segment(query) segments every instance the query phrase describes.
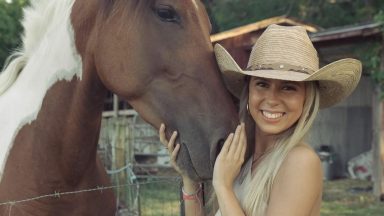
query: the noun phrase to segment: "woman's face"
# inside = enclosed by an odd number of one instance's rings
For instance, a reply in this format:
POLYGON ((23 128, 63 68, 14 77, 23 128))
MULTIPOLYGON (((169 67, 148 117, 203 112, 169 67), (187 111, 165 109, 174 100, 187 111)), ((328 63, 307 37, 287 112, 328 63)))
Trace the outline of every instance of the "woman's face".
POLYGON ((249 111, 255 122, 258 130, 266 135, 276 135, 290 128, 293 124, 297 122, 302 113, 306 95, 305 90, 305 82, 298 82, 279 80, 255 77, 251 77, 249 84, 249 111))

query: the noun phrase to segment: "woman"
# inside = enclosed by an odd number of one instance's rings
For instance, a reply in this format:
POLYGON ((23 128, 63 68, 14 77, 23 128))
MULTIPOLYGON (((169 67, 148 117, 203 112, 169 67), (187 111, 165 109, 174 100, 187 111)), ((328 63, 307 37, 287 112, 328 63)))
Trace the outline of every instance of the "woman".
MULTIPOLYGON (((356 88, 361 75, 361 63, 354 59, 344 59, 334 62, 319 69, 319 62, 317 53, 310 40, 305 29, 299 26, 285 26, 271 25, 264 32, 253 47, 246 70, 242 70, 224 48, 219 45, 215 45, 215 52, 218 63, 228 89, 240 99, 240 116, 243 123, 239 125, 234 133, 229 135, 221 151, 216 160, 213 176, 213 186, 218 200, 219 208, 216 215, 239 215, 298 216, 319 215, 322 195, 322 176, 321 163, 316 153, 304 140, 305 136, 310 128, 319 108, 325 108, 333 105, 345 98, 356 88)), ((160 140, 169 150, 173 166, 181 174, 184 184, 183 191, 186 209, 186 215, 203 215, 199 182, 195 182, 188 178, 177 166, 175 162, 180 145, 175 143, 177 132, 167 141, 164 134, 165 126, 160 127, 160 140)))

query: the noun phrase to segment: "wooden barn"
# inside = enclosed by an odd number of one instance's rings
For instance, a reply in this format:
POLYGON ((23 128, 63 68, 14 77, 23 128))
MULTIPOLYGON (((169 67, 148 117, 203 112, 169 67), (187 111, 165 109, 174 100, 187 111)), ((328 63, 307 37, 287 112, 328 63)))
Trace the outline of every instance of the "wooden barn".
MULTIPOLYGON (((331 108, 321 110, 317 119, 312 128, 311 134, 309 138, 309 142, 315 149, 319 150, 325 146, 332 152, 331 178, 345 177, 348 176, 348 161, 361 154, 372 150, 373 154, 369 154, 373 160, 372 171, 375 184, 375 194, 380 195, 384 192, 383 161, 380 157, 381 152, 383 160, 384 142, 384 138, 383 125, 384 118, 382 116, 383 106, 379 99, 379 91, 364 66, 363 75, 357 88, 351 96, 341 103, 331 108)), ((252 46, 267 26, 271 24, 290 25, 300 25, 306 28, 314 45, 318 51, 320 60, 320 66, 327 64, 335 60, 348 57, 360 59, 364 56, 364 52, 369 50, 373 43, 378 43, 383 44, 383 38, 380 24, 372 23, 362 25, 341 27, 333 29, 324 30, 310 24, 300 22, 294 19, 283 17, 276 17, 243 26, 210 36, 213 43, 219 43, 227 49, 242 68, 246 68, 248 59, 252 46)), ((380 55, 381 68, 383 68, 384 61, 383 54, 380 55)))

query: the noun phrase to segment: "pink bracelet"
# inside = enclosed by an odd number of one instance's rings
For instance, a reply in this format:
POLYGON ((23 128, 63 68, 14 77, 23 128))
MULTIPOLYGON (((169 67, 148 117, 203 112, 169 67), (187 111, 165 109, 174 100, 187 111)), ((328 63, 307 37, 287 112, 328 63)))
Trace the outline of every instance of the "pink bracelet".
POLYGON ((183 200, 199 200, 198 194, 199 194, 202 189, 202 185, 200 184, 199 183, 199 187, 196 192, 195 192, 191 194, 186 193, 183 187, 182 188, 183 200))

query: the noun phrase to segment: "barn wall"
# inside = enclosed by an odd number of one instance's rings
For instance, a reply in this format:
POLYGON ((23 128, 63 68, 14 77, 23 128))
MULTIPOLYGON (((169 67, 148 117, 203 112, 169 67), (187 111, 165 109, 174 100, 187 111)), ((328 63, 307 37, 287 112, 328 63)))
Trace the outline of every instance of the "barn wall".
POLYGON ((335 164, 333 164, 334 173, 335 177, 347 176, 347 164, 350 159, 358 155, 371 149, 372 135, 372 111, 373 83, 369 77, 363 76, 357 88, 349 98, 334 107, 326 109, 320 111, 318 117, 315 121, 309 137, 309 142, 316 150, 322 145, 330 145, 336 156, 335 164))

